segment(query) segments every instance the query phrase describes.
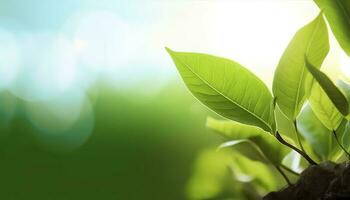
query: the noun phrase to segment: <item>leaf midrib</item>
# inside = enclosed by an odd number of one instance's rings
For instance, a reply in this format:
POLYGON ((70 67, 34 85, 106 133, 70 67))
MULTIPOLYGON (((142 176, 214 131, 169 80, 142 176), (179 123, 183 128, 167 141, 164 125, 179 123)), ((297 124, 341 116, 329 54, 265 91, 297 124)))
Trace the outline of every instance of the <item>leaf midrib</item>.
MULTIPOLYGON (((322 99, 321 95, 326 95, 324 94, 320 94, 319 99, 314 99, 315 103, 316 101, 318 105, 319 103, 319 109, 323 114, 325 116, 328 118, 329 122, 331 125, 333 129, 335 129, 335 125, 332 117, 333 113, 333 111, 337 112, 337 109, 333 107, 332 106, 332 111, 328 112, 324 107, 323 105, 322 107, 322 103, 320 99, 322 99)), ((323 91, 323 89, 321 88, 319 88, 322 93, 323 91)), ((328 96, 325 97, 328 98, 328 96)))
POLYGON ((174 54, 173 55, 181 64, 185 66, 202 81, 208 86, 219 94, 223 96, 226 99, 234 104, 247 112, 252 115, 266 126, 271 130, 272 130, 271 126, 264 121, 266 120, 264 120, 257 115, 246 108, 242 106, 236 102, 232 100, 225 95, 223 94, 215 88, 213 87, 205 80, 199 75, 190 68, 187 64, 183 62, 174 54))
MULTIPOLYGON (((299 106, 299 99, 301 87, 302 81, 303 83, 303 79, 305 83, 305 76, 304 78, 305 68, 305 61, 302 68, 302 72, 298 82, 297 94, 296 101, 297 99, 294 109, 293 117, 295 118, 297 114, 299 106)), ((309 41, 307 45, 305 54, 307 55, 308 53, 312 42, 316 31, 318 27, 321 22, 318 19, 317 23, 312 31, 311 36, 310 35, 309 41)))

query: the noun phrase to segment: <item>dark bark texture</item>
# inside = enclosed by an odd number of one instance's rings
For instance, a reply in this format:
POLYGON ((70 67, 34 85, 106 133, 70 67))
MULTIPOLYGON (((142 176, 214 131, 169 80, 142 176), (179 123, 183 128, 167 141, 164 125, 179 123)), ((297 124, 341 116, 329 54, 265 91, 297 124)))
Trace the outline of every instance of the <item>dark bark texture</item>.
POLYGON ((299 180, 294 184, 279 191, 270 193, 263 198, 263 200, 350 200, 350 164, 349 162, 337 164, 330 162, 325 162, 318 165, 312 165, 303 172, 302 173, 299 180))

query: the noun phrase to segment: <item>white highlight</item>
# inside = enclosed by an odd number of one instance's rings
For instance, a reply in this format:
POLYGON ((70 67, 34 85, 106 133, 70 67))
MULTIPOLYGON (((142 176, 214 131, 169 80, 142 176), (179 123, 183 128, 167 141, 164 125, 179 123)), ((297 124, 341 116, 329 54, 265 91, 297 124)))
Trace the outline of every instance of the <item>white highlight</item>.
POLYGON ((20 69, 17 79, 12 88, 12 92, 17 96, 28 101, 41 101, 55 98, 73 87, 77 86, 78 75, 74 52, 72 46, 68 40, 64 36, 48 33, 41 34, 31 34, 27 35, 21 39, 21 50, 23 62, 20 69))
POLYGON ((0 91, 3 90, 8 89, 12 83, 15 79, 16 78, 20 62, 20 54, 17 40, 13 34, 8 31, 0 29, 0 78, 0 91))

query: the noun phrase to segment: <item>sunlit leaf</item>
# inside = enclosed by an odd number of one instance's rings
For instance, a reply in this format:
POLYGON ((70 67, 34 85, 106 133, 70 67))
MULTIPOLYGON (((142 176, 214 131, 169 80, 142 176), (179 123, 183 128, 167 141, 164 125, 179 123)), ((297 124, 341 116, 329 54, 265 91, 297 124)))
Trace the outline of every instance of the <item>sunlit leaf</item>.
POLYGON ((249 139, 242 139, 240 140, 232 140, 225 142, 218 147, 218 150, 220 150, 228 148, 233 149, 237 151, 241 154, 250 159, 255 161, 259 161, 264 163, 267 164, 271 164, 271 162, 269 158, 267 158, 267 157, 257 144, 253 142, 249 139))
POLYGON ((276 123, 278 132, 283 135, 291 139, 295 143, 293 144, 298 144, 298 140, 302 138, 301 137, 297 135, 297 133, 294 126, 294 122, 286 117, 282 112, 278 106, 277 105, 275 109, 276 123), (299 139, 297 138, 299 137, 299 139))
POLYGON ((234 148, 251 159, 255 160, 259 160, 264 162, 268 161, 274 164, 279 164, 288 153, 291 150, 284 146, 279 143, 275 137, 269 134, 264 133, 261 129, 257 129, 256 127, 242 124, 236 122, 224 120, 217 120, 209 118, 210 123, 206 123, 208 127, 213 130, 224 136, 228 141, 221 146, 224 147, 229 147, 229 146, 234 148))
POLYGON ((343 119, 343 120, 336 131, 338 137, 340 142, 343 146, 345 149, 349 150, 350 148, 350 124, 348 120, 347 119, 343 119))
POLYGON ((236 178, 238 179, 241 178, 241 179, 245 177, 245 176, 249 176, 251 178, 251 182, 256 186, 260 186, 262 188, 267 192, 273 190, 277 188, 279 184, 284 184, 284 182, 280 176, 276 176, 275 173, 278 173, 275 169, 274 167, 266 165, 260 162, 254 161, 240 154, 239 151, 235 151, 233 152, 232 153, 233 161, 232 168, 236 178))
POLYGON ((307 58, 305 59, 307 70, 311 73, 313 77, 321 87, 326 94, 340 113, 341 113, 345 116, 349 115, 348 114, 349 105, 346 98, 342 92, 336 86, 327 75, 312 65, 307 58))
MULTIPOLYGON (((349 84, 342 80, 338 80, 337 82, 337 86, 338 86, 345 96, 347 100, 349 108, 350 106, 350 84, 349 84)), ((346 117, 349 121, 350 117, 350 114, 349 113, 346 117)))
POLYGON ((337 83, 337 85, 340 89, 344 93, 346 98, 349 100, 350 98, 350 84, 342 80, 338 80, 337 83))
POLYGON ((185 83, 194 96, 198 98, 201 102, 219 114, 229 119, 246 124, 257 126, 269 132, 273 132, 274 127, 273 100, 272 96, 265 84, 259 78, 236 62, 226 59, 205 54, 177 52, 167 49, 173 60, 185 83))
POLYGON ((266 134, 266 132, 261 129, 254 126, 251 126, 238 123, 227 120, 218 120, 211 117, 207 117, 206 126, 216 131, 223 136, 231 140, 235 140, 244 139, 255 136, 266 134))
POLYGON ((310 106, 311 105, 307 105, 302 111, 300 115, 299 115, 297 119, 298 129, 299 133, 310 143, 315 153, 324 161, 330 158, 334 152, 334 149, 339 150, 336 142, 331 130, 327 129, 322 123, 316 116, 310 106))
POLYGON ((310 101, 310 105, 314 113, 324 126, 330 130, 336 130, 340 124, 343 118, 342 114, 341 114, 333 104, 332 102, 323 90, 316 81, 313 85, 311 93, 309 100, 310 101))
POLYGON ((329 45, 327 27, 321 14, 313 20, 313 21, 302 28, 296 33, 281 57, 274 76, 273 87, 273 91, 274 95, 277 99, 277 103, 282 111, 290 120, 294 120, 300 111, 307 96, 307 92, 311 87, 311 78, 305 66, 304 56, 307 55, 313 65, 319 68, 326 56, 329 50, 329 45))
POLYGON ((283 159, 282 164, 295 172, 300 173, 302 172, 301 159, 301 155, 294 151, 292 151, 283 159))
POLYGON ((350 1, 348 0, 314 0, 323 12, 324 13, 335 36, 340 45, 346 53, 350 56, 350 1))

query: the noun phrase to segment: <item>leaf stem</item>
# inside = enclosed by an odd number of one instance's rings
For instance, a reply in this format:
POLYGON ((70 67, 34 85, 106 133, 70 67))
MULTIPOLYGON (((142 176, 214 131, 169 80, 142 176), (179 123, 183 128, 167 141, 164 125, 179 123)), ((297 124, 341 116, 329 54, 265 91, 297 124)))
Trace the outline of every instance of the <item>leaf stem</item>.
POLYGON ((280 166, 287 171, 296 176, 300 176, 301 175, 288 167, 282 164, 280 166))
POLYGON ((317 163, 310 158, 307 154, 291 144, 290 144, 284 140, 281 136, 277 130, 276 135, 276 137, 279 142, 288 147, 292 149, 298 153, 306 159, 309 163, 309 164, 313 165, 317 165, 317 163))
POLYGON ((275 167, 279 172, 285 180, 290 187, 292 185, 289 179, 285 173, 283 171, 278 165, 275 165, 275 167))
POLYGON ((302 152, 303 151, 305 154, 305 151, 301 141, 300 136, 298 131, 297 122, 296 120, 293 120, 293 124, 294 124, 295 131, 299 146, 300 146, 302 152))
POLYGON ((340 147, 344 152, 347 156, 350 161, 350 154, 344 147, 340 142, 337 135, 335 130, 332 130, 334 136, 336 140, 336 141, 340 147))

